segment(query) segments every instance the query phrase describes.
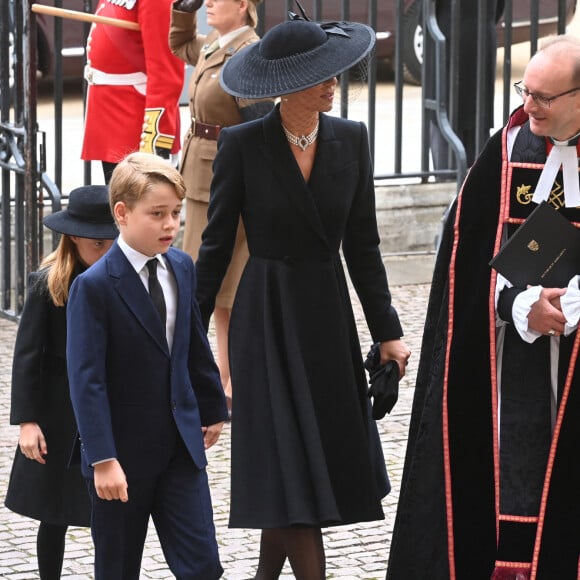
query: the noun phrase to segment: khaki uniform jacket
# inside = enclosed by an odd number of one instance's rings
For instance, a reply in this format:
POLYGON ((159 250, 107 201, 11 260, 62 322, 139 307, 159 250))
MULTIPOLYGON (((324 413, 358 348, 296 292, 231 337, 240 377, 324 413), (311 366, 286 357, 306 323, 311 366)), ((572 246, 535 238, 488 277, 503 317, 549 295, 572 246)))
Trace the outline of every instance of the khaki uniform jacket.
MULTIPOLYGON (((197 34, 196 13, 193 14, 172 10, 169 41, 172 52, 187 63, 195 66, 189 85, 188 93, 191 117, 199 122, 225 127, 238 124, 244 121, 240 109, 256 102, 236 98, 226 93, 219 83, 220 70, 230 56, 246 46, 260 40, 254 29, 246 30, 230 42, 227 46, 219 48, 206 59, 205 54, 207 47, 218 38, 217 31, 213 30, 206 36, 197 34)), ((217 141, 194 136, 190 128, 185 136, 182 154, 181 171, 186 184, 188 197, 198 201, 209 202, 209 192, 212 175, 212 164, 217 151, 217 141)))

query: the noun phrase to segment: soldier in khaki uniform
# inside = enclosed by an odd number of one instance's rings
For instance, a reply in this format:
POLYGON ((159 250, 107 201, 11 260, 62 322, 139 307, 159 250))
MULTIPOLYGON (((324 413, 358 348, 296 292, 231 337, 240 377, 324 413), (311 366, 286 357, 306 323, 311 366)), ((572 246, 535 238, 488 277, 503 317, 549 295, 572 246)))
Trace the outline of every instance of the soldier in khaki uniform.
MULTIPOLYGON (((186 214, 183 248, 196 260, 201 242, 201 235, 207 223, 207 211, 212 173, 212 164, 217 151, 217 139, 221 128, 237 124, 260 117, 273 108, 273 100, 255 101, 238 99, 226 93, 221 87, 219 81, 221 68, 230 56, 260 39, 254 30, 257 24, 256 4, 262 0, 206 0, 207 22, 214 29, 206 36, 197 34, 197 11, 201 5, 202 0, 178 0, 173 4, 169 41, 170 47, 174 54, 186 62, 195 66, 189 86, 189 100, 191 116, 191 125, 186 135, 182 154, 181 171, 187 187, 186 214)), ((243 226, 240 222, 234 254, 216 301, 214 320, 216 330, 218 366, 230 409, 232 390, 229 369, 227 340, 230 314, 239 280, 248 258, 248 251, 243 226)))

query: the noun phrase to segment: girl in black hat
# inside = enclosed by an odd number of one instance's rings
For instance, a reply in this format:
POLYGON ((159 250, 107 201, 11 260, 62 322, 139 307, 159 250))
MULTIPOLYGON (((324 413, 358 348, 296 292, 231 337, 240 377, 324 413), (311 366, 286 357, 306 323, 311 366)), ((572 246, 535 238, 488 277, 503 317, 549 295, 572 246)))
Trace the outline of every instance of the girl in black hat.
POLYGON ((207 223, 197 263, 199 304, 207 325, 230 256, 240 215, 245 226, 250 256, 237 291, 230 326, 230 365, 236 391, 232 427, 232 457, 230 526, 262 529, 258 580, 278 578, 287 557, 297 579, 316 580, 325 578, 325 560, 321 528, 384 518, 380 500, 390 489, 376 427, 370 416, 366 377, 340 249, 360 299, 373 340, 380 343, 381 362, 395 360, 403 377, 410 352, 401 340, 402 330, 392 303, 380 250, 375 211, 373 174, 365 125, 327 115, 332 107, 337 76, 365 58, 373 48, 375 38, 372 29, 359 23, 318 23, 297 19, 275 26, 261 40, 233 56, 222 70, 221 82, 226 91, 240 98, 282 97, 276 109, 262 119, 221 130, 214 169, 207 223))
POLYGON ((14 350, 12 380, 11 424, 20 426, 20 434, 5 501, 6 507, 15 512, 40 521, 37 539, 37 554, 40 580, 55 580, 61 577, 66 533, 68 525, 90 526, 90 502, 86 484, 81 475, 79 464, 68 466, 77 431, 69 396, 65 357, 66 339, 66 304, 70 285, 75 277, 105 254, 118 232, 109 208, 107 186, 86 186, 71 191, 67 209, 47 216, 43 223, 50 229, 62 234, 57 248, 43 260, 38 271, 30 274, 27 297, 21 317, 14 350))

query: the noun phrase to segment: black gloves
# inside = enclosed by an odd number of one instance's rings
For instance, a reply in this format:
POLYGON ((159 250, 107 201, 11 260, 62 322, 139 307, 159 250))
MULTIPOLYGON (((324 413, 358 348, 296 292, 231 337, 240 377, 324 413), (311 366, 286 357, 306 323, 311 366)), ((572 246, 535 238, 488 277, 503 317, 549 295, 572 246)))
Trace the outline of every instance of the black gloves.
POLYGON ((373 398, 372 413, 372 418, 376 420, 383 418, 386 413, 390 413, 398 398, 399 370, 397 362, 393 360, 388 361, 385 365, 380 365, 380 344, 376 343, 371 347, 364 364, 365 368, 369 371, 369 379, 370 387, 368 391, 368 396, 373 398))

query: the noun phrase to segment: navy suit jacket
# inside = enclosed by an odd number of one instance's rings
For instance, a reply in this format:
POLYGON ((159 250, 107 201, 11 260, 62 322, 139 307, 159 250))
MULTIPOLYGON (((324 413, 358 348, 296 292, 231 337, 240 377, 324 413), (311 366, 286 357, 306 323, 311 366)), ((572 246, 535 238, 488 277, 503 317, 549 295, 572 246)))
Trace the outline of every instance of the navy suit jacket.
POLYGON ((175 448, 176 439, 181 436, 195 464, 200 468, 206 467, 206 459, 201 428, 226 420, 227 410, 218 371, 207 340, 195 295, 196 275, 192 259, 184 252, 171 247, 165 255, 177 285, 177 304, 173 347, 169 353, 163 325, 143 283, 116 242, 105 256, 75 280, 71 288, 67 308, 67 360, 71 397, 80 434, 83 474, 92 478, 92 464, 104 459, 117 458, 128 477, 153 477, 163 470, 175 448))

